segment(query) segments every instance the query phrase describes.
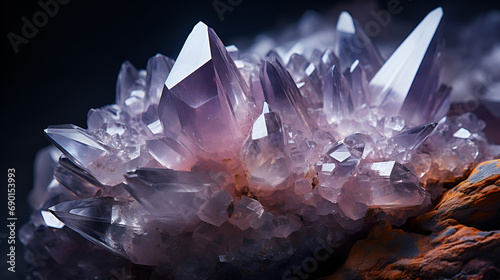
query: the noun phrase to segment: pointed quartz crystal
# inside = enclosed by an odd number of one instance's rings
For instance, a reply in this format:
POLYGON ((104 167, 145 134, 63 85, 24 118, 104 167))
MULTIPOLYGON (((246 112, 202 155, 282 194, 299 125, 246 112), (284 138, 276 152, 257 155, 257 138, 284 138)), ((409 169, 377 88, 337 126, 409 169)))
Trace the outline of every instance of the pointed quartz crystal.
POLYGON ((145 82, 146 75, 146 71, 142 70, 138 71, 129 61, 125 61, 122 65, 119 73, 116 85, 116 104, 123 106, 126 110, 132 114, 136 114, 142 112, 144 109, 146 94, 146 80, 145 82))
POLYGON ((339 16, 337 23, 337 51, 342 67, 348 67, 357 60, 359 60, 360 65, 366 73, 368 79, 371 79, 383 64, 383 60, 379 52, 358 22, 352 18, 348 12, 344 11, 339 16))
POLYGON ((314 64, 309 62, 304 56, 297 54, 293 54, 290 58, 287 67, 295 82, 302 95, 304 101, 309 108, 321 108, 322 102, 321 82, 318 70, 314 64))
POLYGON ((415 127, 397 134, 392 137, 389 141, 408 151, 412 151, 419 147, 431 134, 435 129, 438 123, 431 123, 415 127))
POLYGON ((296 85, 288 71, 275 59, 271 59, 271 61, 265 60, 261 69, 260 77, 266 102, 275 110, 279 113, 284 122, 289 124, 293 123, 295 128, 302 131, 308 135, 311 135, 313 131, 317 128, 317 124, 308 113, 306 105, 296 85))
MULTIPOLYGON (((130 241, 131 237, 140 234, 142 228, 151 217, 148 214, 139 204, 135 203, 117 201, 110 197, 101 197, 99 198, 93 198, 63 202, 49 208, 50 213, 67 226, 90 241, 128 259, 132 259, 127 253, 127 245, 130 241)), ((151 265, 151 263, 141 263, 139 264, 151 265)))
POLYGON ((86 170, 102 184, 111 185, 115 185, 123 182, 123 175, 125 172, 126 166, 122 160, 112 153, 112 149, 101 141, 85 130, 73 125, 58 125, 54 126, 49 126, 45 131, 45 133, 53 144, 75 163, 86 170))
POLYGON ((54 145, 60 149, 64 154, 76 162, 85 167, 90 165, 100 157, 106 154, 108 148, 100 141, 83 129, 74 125, 69 124, 67 125, 60 125, 50 126, 44 131, 54 145))
POLYGON ((146 81, 146 85, 148 96, 150 100, 151 104, 158 104, 163 90, 164 84, 174 64, 174 60, 161 54, 157 54, 148 60, 146 69, 147 71, 146 81))
POLYGON ((442 8, 437 8, 428 14, 390 57, 370 81, 369 86, 371 94, 370 100, 371 106, 379 106, 385 115, 401 114, 408 125, 416 125, 435 120, 437 112, 433 108, 434 104, 439 104, 447 98, 447 94, 436 94, 440 85, 439 65, 441 58, 440 24, 443 13, 442 8))
POLYGON ((353 64, 344 72, 344 76, 350 88, 351 99, 353 102, 353 106, 355 109, 360 108, 365 105, 365 98, 368 93, 368 84, 365 72, 361 66, 359 60, 355 60, 353 64))
POLYGON ((326 115, 329 124, 342 119, 350 115, 353 110, 353 101, 352 101, 349 87, 345 78, 340 71, 338 65, 333 65, 325 74, 323 78, 323 109, 326 115))
POLYGON ((286 187, 291 174, 291 164, 289 156, 288 157, 284 132, 279 114, 270 110, 269 106, 265 102, 263 112, 255 121, 248 137, 245 142, 242 152, 242 160, 248 173, 252 189, 252 192, 265 191, 273 191, 276 189, 286 187))
POLYGON ((248 127, 247 123, 250 116, 250 109, 247 95, 249 90, 247 85, 226 49, 213 30, 203 23, 199 22, 188 37, 166 81, 159 107, 160 120, 165 128, 170 130, 175 134, 183 133, 187 136, 202 149, 206 151, 214 152, 231 150, 239 141, 243 140, 243 133, 248 127))

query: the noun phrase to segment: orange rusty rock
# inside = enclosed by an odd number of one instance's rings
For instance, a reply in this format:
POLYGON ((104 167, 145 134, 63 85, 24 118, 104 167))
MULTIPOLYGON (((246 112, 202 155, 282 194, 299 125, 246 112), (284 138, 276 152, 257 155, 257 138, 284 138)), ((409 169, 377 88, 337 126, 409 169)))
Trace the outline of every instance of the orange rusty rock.
POLYGON ((452 219, 462 224, 479 228, 484 228, 488 229, 496 224, 499 224, 500 216, 500 160, 494 160, 482 163, 474 169, 469 178, 444 194, 441 200, 433 210, 418 217, 415 221, 426 228, 432 230, 438 230, 443 225, 439 222, 448 219, 452 219))
POLYGON ((441 200, 432 210, 413 219, 407 228, 418 229, 418 233, 406 232, 400 229, 394 228, 387 222, 381 222, 372 229, 366 239, 357 241, 352 248, 346 261, 343 266, 324 280, 337 279, 492 279, 500 279, 500 160, 495 160, 482 163, 476 167, 467 179, 444 194, 441 200), (426 231, 427 235, 419 234, 426 231))

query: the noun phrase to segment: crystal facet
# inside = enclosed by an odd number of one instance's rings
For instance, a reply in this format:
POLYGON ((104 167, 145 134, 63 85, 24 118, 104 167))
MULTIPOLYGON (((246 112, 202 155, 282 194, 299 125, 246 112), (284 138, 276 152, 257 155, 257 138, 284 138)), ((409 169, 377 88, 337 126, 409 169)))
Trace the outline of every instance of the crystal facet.
POLYGON ((44 131, 55 147, 45 148, 36 156, 35 185, 28 202, 34 210, 29 223, 21 228, 20 239, 27 249, 26 259, 33 268, 33 278, 50 279, 59 274, 61 279, 110 279, 109 269, 125 268, 124 275, 144 279, 281 279, 305 279, 311 275, 296 275, 296 269, 323 249, 342 258, 356 239, 382 219, 400 227, 411 216, 425 209, 443 193, 442 184, 458 179, 481 161, 491 159, 498 149, 488 144, 484 130, 487 124, 472 113, 449 112, 452 88, 441 83, 442 42, 440 38, 442 9, 438 8, 428 14, 385 63, 363 28, 346 11, 340 14, 336 29, 315 13, 307 13, 286 38, 297 32, 297 39, 278 45, 282 38, 263 35, 248 52, 233 45, 226 47, 211 28, 201 22, 193 28, 176 60, 158 54, 149 59, 145 70, 138 70, 128 61, 122 64, 116 84, 116 104, 89 110, 86 129, 71 125, 51 126, 44 131))

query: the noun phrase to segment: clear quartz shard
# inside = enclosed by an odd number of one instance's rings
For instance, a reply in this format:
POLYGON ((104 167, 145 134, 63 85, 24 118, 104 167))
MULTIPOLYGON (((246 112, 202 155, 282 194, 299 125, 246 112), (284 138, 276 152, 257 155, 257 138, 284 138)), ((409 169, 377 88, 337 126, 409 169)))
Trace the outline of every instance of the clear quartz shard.
POLYGON ((359 60, 355 60, 351 66, 344 72, 344 76, 350 88, 351 100, 352 100, 354 109, 361 108, 366 104, 365 97, 368 93, 368 84, 365 72, 361 66, 359 60))
POLYGON ((76 162, 85 167, 90 165, 100 157, 106 154, 108 149, 105 145, 83 129, 74 125, 69 124, 67 125, 60 125, 50 126, 44 131, 54 145, 60 149, 64 154, 76 162))
POLYGON ((144 106, 146 94, 146 87, 145 89, 146 81, 146 73, 144 70, 138 71, 129 61, 125 61, 122 65, 118 77, 116 87, 116 104, 121 105, 133 114, 138 113, 144 110, 144 106))
POLYGON ((80 168, 67 158, 63 157, 59 160, 59 164, 54 173, 54 178, 62 185, 71 192, 75 194, 75 196, 81 199, 87 198, 94 197, 98 191, 102 189, 104 186, 90 174, 86 171, 80 168))
MULTIPOLYGON (((120 153, 125 157, 121 158, 114 153, 119 146, 114 148, 107 145, 85 130, 73 125, 58 125, 56 126, 50 126, 44 131, 53 144, 75 163, 87 171, 98 180, 101 184, 110 185, 115 185, 124 181, 123 175, 126 171, 127 165, 123 160, 131 160, 130 154, 120 153)), ((115 137, 111 137, 110 142, 118 138, 118 132, 115 137)))
MULTIPOLYGON (((48 208, 54 216, 68 227, 90 241, 109 250, 114 253, 129 259, 133 258, 127 250, 127 246, 130 246, 132 236, 136 237, 141 235, 148 221, 152 219, 144 209, 138 203, 124 202, 120 202, 110 197, 101 197, 81 200, 66 201, 48 208)), ((135 263, 147 265, 153 265, 156 263, 151 263, 136 261, 135 263)))
POLYGON ((361 66, 366 73, 368 79, 371 79, 383 64, 383 60, 378 50, 364 31, 363 27, 355 20, 351 16, 348 12, 344 11, 339 16, 337 23, 337 53, 339 56, 340 62, 343 67, 348 67, 357 60, 359 60, 361 66))
POLYGON ((181 229, 185 226, 198 220, 197 214, 200 206, 210 197, 210 193, 217 185, 207 172, 178 171, 169 169, 141 168, 133 172, 130 172, 125 175, 127 182, 126 188, 134 198, 146 208, 151 214, 165 222, 175 225, 181 229))
POLYGON ((435 129, 437 127, 437 123, 429 123, 416 127, 412 128, 397 134, 390 138, 390 142, 395 144, 409 152, 414 150, 418 148, 431 134, 435 129))
POLYGON ((118 247, 112 247, 107 240, 108 238, 108 234, 112 231, 122 231, 123 233, 127 230, 123 226, 119 225, 112 225, 111 217, 112 217, 113 206, 120 204, 112 198, 92 198, 84 200, 79 200, 64 202, 56 205, 49 208, 50 212, 66 225, 87 239, 112 251, 125 257, 126 257, 125 250, 119 246, 124 244, 117 243, 118 247), (115 226, 117 228, 110 229, 115 226))
POLYGON ((287 123, 293 123, 297 130, 300 130, 309 135, 317 128, 317 124, 308 113, 307 108, 301 95, 301 94, 292 78, 286 69, 275 58, 270 61, 266 60, 263 64, 261 70, 260 77, 266 102, 275 110, 280 113, 281 118, 287 123))
POLYGON ((244 144, 241 155, 242 161, 248 173, 248 179, 251 184, 250 187, 252 192, 269 191, 286 187, 291 174, 291 163, 287 151, 285 136, 280 116, 277 112, 273 112, 265 102, 263 112, 255 121, 249 135, 244 144))
POLYGON ((373 106, 379 106, 385 115, 401 114, 409 125, 418 125, 430 121, 435 121, 436 113, 428 107, 440 102, 435 98, 444 99, 445 95, 435 95, 440 83, 439 62, 441 57, 440 24, 443 13, 442 8, 437 8, 427 15, 384 64, 371 80, 369 84, 371 94, 369 103, 373 106))
POLYGON ((297 54, 293 54, 290 58, 287 67, 295 82, 302 95, 304 101, 309 108, 322 108, 322 99, 321 82, 318 70, 314 64, 309 62, 304 56, 297 54))
POLYGON ((148 60, 146 70, 147 71, 146 82, 147 93, 151 103, 157 104, 160 99, 163 89, 166 80, 174 63, 174 60, 161 54, 157 54, 148 60))
POLYGON ((195 162, 196 164, 196 158, 189 149, 180 142, 168 137, 164 137, 162 138, 158 138, 146 140, 146 145, 151 156, 166 168, 178 170, 183 170, 188 171, 195 162))
POLYGON ((165 128, 171 129, 175 133, 179 134, 181 131, 204 150, 213 152, 230 150, 237 143, 243 139, 243 133, 248 127, 247 123, 250 117, 250 104, 248 98, 248 87, 236 66, 220 40, 212 29, 200 22, 193 29, 186 41, 166 81, 160 104, 160 120, 165 128), (173 121, 164 114, 174 114, 173 122, 180 123, 172 128, 170 124, 173 121))
POLYGON ((199 218, 203 221, 213 225, 219 227, 226 221, 227 221, 229 216, 228 212, 228 208, 233 200, 232 196, 227 191, 223 190, 216 191, 218 192, 213 193, 211 197, 200 206, 198 213, 199 218))
POLYGON ((340 120, 350 115, 353 110, 354 106, 352 101, 349 87, 345 78, 340 71, 337 65, 333 65, 323 76, 323 110, 326 115, 328 123, 332 123, 340 120))
POLYGON ((395 161, 385 161, 381 162, 377 162, 361 165, 355 175, 344 187, 346 192, 357 193, 360 201, 369 206, 383 208, 397 208, 417 206, 422 204, 427 194, 425 190, 419 185, 418 177, 411 171, 403 165, 395 161))

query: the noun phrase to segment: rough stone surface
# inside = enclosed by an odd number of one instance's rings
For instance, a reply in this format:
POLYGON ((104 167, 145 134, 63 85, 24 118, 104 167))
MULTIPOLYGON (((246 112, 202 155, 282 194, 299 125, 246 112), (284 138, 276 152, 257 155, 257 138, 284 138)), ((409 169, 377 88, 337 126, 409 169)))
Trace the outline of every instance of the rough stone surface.
POLYGON ((468 178, 444 194, 441 200, 432 210, 413 219, 402 229, 394 228, 386 221, 381 222, 371 230, 366 239, 358 241, 351 250, 347 259, 342 268, 326 279, 500 279, 500 224, 499 220, 500 204, 500 160, 494 160, 483 163, 476 167, 468 178))

